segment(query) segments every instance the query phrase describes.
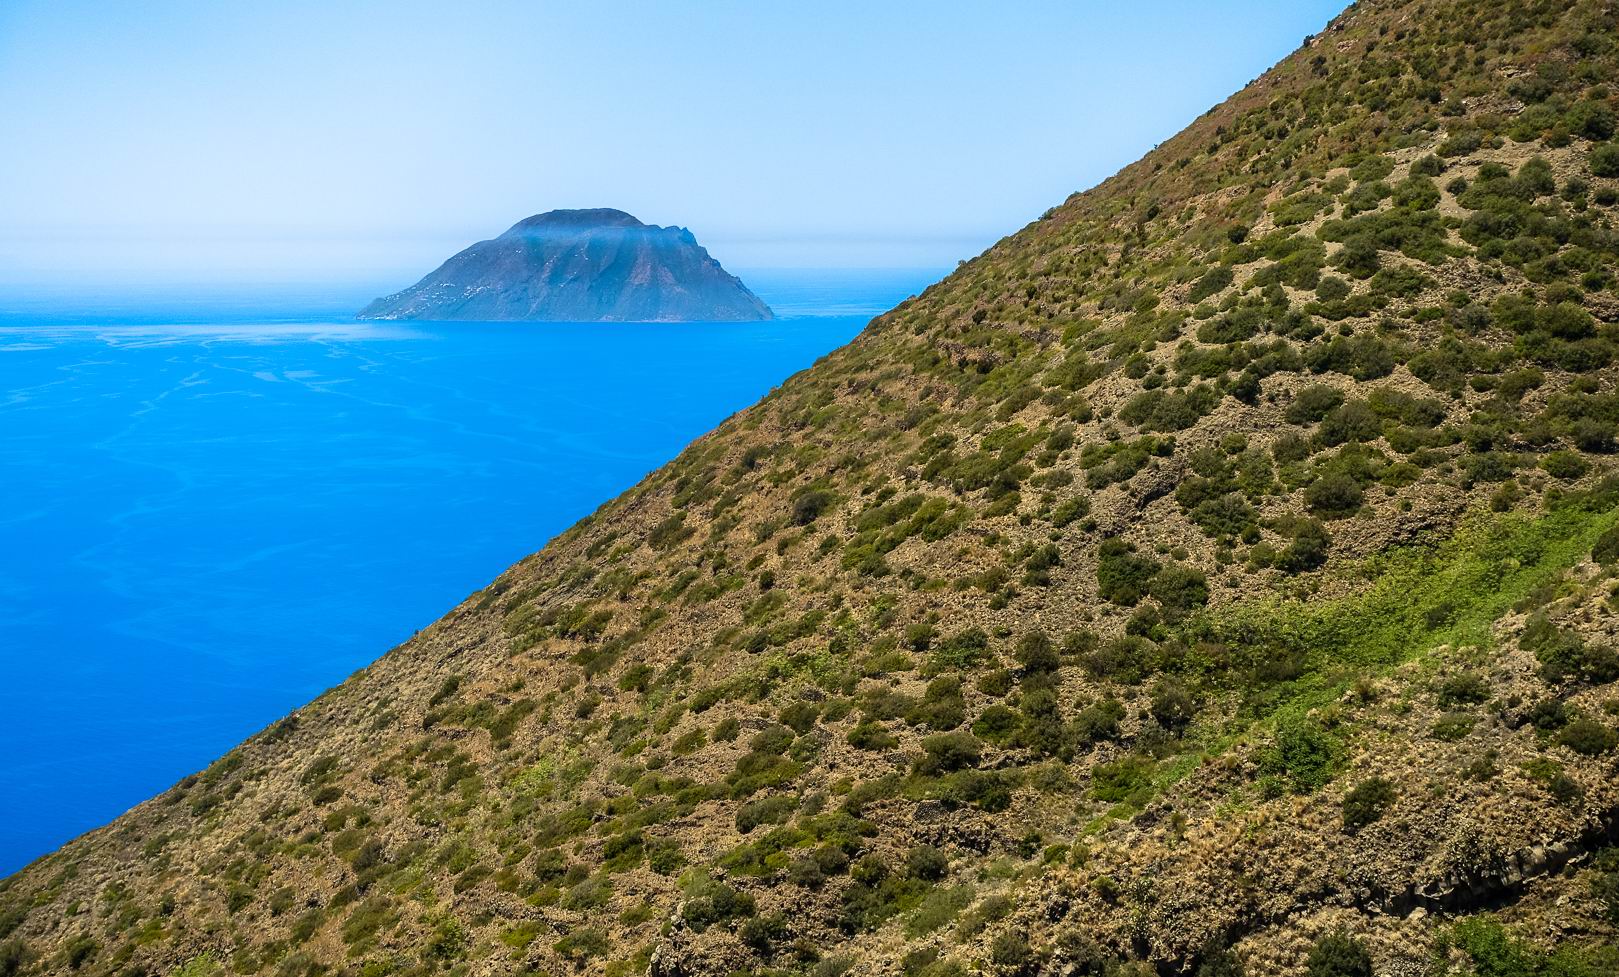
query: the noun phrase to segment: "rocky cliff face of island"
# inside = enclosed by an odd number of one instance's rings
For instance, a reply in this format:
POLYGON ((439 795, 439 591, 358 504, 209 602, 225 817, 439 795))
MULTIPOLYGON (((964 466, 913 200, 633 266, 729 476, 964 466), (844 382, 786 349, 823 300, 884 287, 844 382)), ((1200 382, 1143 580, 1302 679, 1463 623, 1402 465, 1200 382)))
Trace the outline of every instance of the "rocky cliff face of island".
POLYGON ((493 240, 482 241, 460 252, 409 289, 375 300, 357 315, 363 319, 613 321, 737 321, 773 319, 771 310, 702 248, 687 228, 646 225, 629 214, 614 209, 556 210, 527 218, 493 240))

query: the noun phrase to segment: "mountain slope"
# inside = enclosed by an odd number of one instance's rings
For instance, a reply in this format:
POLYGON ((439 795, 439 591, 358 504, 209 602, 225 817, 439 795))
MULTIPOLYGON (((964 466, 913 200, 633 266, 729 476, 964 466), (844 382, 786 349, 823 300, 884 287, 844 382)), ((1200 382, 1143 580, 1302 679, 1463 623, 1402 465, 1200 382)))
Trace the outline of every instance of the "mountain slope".
POLYGON ((22 871, 0 889, 0 973, 418 973, 889 974, 1611 974, 1619 967, 1616 744, 1619 374, 1615 9, 1606 3, 1385 0, 1358 3, 1297 53, 1133 166, 1000 243, 708 436, 377 663, 170 791, 22 871))
POLYGON ((685 228, 650 226, 621 211, 609 209, 556 210, 524 219, 494 240, 479 242, 454 256, 411 288, 376 300, 358 313, 360 319, 613 321, 735 321, 773 318, 770 309, 706 252, 685 228))

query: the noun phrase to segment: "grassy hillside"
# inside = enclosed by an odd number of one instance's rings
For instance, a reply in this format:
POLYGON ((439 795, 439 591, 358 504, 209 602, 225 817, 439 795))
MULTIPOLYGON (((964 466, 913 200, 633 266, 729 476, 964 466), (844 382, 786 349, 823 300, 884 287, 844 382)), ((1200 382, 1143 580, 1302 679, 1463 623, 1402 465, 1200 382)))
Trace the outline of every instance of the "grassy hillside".
POLYGON ((1619 11, 1605 1, 1382 0, 1357 4, 1294 55, 1113 179, 1054 208, 719 429, 368 669, 171 790, 0 884, 0 975, 426 974, 881 975, 1033 974, 1608 975, 1619 972, 1619 469, 1619 141, 1619 11))

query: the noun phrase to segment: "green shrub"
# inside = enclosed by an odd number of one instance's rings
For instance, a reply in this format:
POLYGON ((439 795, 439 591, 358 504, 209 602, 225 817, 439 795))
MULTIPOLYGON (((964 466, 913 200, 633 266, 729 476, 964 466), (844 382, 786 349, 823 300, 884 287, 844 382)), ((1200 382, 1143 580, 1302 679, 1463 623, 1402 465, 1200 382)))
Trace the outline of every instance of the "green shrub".
POLYGON ((753 752, 780 755, 784 754, 792 744, 797 736, 791 727, 778 724, 766 727, 753 735, 749 742, 749 749, 753 752))
POLYGON ((1348 282, 1338 276, 1328 275, 1323 277, 1318 284, 1316 290, 1317 298, 1324 302, 1335 302, 1345 300, 1351 295, 1352 289, 1348 282))
POLYGON ((599 908, 606 905, 612 897, 613 887, 610 877, 604 873, 588 876, 571 886, 561 903, 564 908, 576 910, 586 910, 599 908))
POLYGON ((1593 148, 1589 157, 1589 164, 1592 175, 1600 177, 1619 177, 1619 143, 1607 143, 1593 148))
POLYGON ((1542 612, 1531 617, 1520 639, 1521 645, 1535 655, 1541 666, 1540 675, 1549 682, 1561 682, 1572 678, 1594 683, 1604 683, 1619 679, 1619 653, 1609 647, 1587 642, 1576 635, 1559 628, 1542 612))
POLYGON ((354 907, 342 928, 343 939, 358 953, 373 944, 380 933, 395 926, 399 918, 386 897, 374 896, 354 907))
POLYGON ((1374 973, 1370 955, 1360 940, 1343 932, 1336 932, 1322 937, 1312 948, 1307 958, 1306 965, 1308 977, 1373 977, 1374 973))
POLYGON ((843 977, 854 969, 856 960, 852 955, 844 954, 835 954, 821 959, 810 972, 811 977, 843 977))
POLYGON ((1153 641, 1138 635, 1127 635, 1108 642, 1086 656, 1084 662, 1086 670, 1095 678, 1109 678, 1130 684, 1137 684, 1158 667, 1159 661, 1158 648, 1153 641))
POLYGON ((1133 606, 1146 596, 1149 583, 1161 566, 1156 560, 1136 553, 1134 544, 1117 539, 1108 539, 1099 546, 1097 576, 1100 595, 1109 602, 1125 606, 1133 606))
POLYGON ((1562 731, 1558 739, 1561 744, 1585 756, 1596 757, 1612 751, 1619 742, 1619 735, 1607 726, 1589 718, 1582 718, 1569 723, 1562 731))
POLYGON ((1195 717, 1197 710, 1196 699, 1183 683, 1173 679, 1163 679, 1156 684, 1151 693, 1149 711, 1153 718, 1166 729, 1177 732, 1185 728, 1195 717))
POLYGON ((1018 712, 1004 705, 996 704, 986 707, 971 727, 973 734, 988 742, 1002 745, 1009 742, 1018 729, 1021 721, 1018 712))
MULTIPOLYGON (((1477 131, 1465 130, 1453 134, 1437 147, 1436 152, 1438 156, 1447 159, 1466 155, 1479 149, 1482 145, 1482 137, 1477 131)), ((1311 977, 1318 977, 1312 972, 1311 977)))
POLYGON ((1156 765, 1151 758, 1132 753, 1110 763, 1099 764, 1093 769, 1091 794, 1099 800, 1111 803, 1128 802, 1141 799, 1150 787, 1152 775, 1156 765))
MULTIPOLYGON (((316 908, 307 911, 299 916, 293 923, 289 929, 289 935, 295 942, 305 942, 312 938, 325 920, 325 913, 320 909, 316 908)), ((336 902, 335 896, 333 902, 335 908, 336 902)))
POLYGON ((1359 400, 1345 403, 1333 410, 1323 419, 1319 432, 1321 442, 1328 446, 1371 441, 1377 439, 1381 432, 1381 420, 1368 404, 1359 400))
POLYGON ((660 839, 647 844, 647 857, 648 867, 659 876, 673 876, 685 863, 685 858, 678 844, 672 840, 660 839))
POLYGON ((1589 99, 1576 104, 1565 113, 1564 121, 1570 132, 1593 141, 1607 140, 1614 136, 1616 128, 1616 120, 1615 113, 1605 102, 1589 99))
POLYGON ((1589 464, 1575 452, 1567 451, 1555 451, 1543 457, 1539 466, 1553 477, 1567 481, 1575 480, 1584 476, 1590 469, 1589 464))
POLYGON ((929 883, 892 871, 877 855, 870 855, 856 863, 850 873, 851 883, 844 891, 840 924, 845 931, 853 933, 875 929, 888 919, 915 907, 930 888, 929 883))
POLYGON ((1358 784, 1345 795, 1342 804, 1343 824, 1350 829, 1357 829, 1377 821, 1392 806, 1397 796, 1393 782, 1385 778, 1373 777, 1358 784))
POLYGON ((1438 686, 1436 698, 1438 703, 1442 708, 1483 703, 1490 697, 1490 686, 1483 676, 1475 672, 1462 672, 1444 679, 1438 686))
POLYGON ((592 959, 606 955, 611 950, 612 944, 604 930, 594 927, 585 927, 573 931, 555 943, 552 947, 560 956, 579 965, 592 959))
POLYGON ((837 498, 834 494, 826 490, 812 489, 799 494, 793 502, 791 513, 791 520, 794 525, 806 526, 814 522, 836 504, 837 498))
POLYGON ((63 948, 63 955, 70 969, 77 970, 94 959, 99 954, 101 947, 99 942, 87 934, 79 934, 68 940, 63 948))
POLYGON ((1077 496, 1063 501, 1051 510, 1049 521, 1054 528, 1063 528, 1090 514, 1091 504, 1088 497, 1077 496))
POLYGON ((1246 969, 1238 955, 1222 942, 1217 940, 1202 950, 1195 977, 1246 977, 1246 969))
POLYGON ((1120 419, 1148 431, 1182 431, 1192 426, 1218 406, 1221 396, 1216 388, 1207 384, 1199 384, 1184 392, 1175 392, 1158 389, 1145 391, 1135 395, 1120 409, 1118 415, 1120 419))
POLYGON ((1312 720, 1294 715, 1285 715, 1278 720, 1271 745, 1260 751, 1257 757, 1262 774, 1284 776, 1296 792, 1309 793, 1322 787, 1330 780, 1340 761, 1342 747, 1338 740, 1312 720))
POLYGON ((694 728, 676 738, 670 746, 670 751, 676 756, 684 756, 692 754, 706 744, 707 736, 702 728, 694 728))
POLYGON ((1573 718, 1572 712, 1564 702, 1554 697, 1548 696, 1537 701, 1526 714, 1526 720, 1536 728, 1545 731, 1559 730, 1568 724, 1573 718))
POLYGON ((799 700, 784 707, 778 717, 779 721, 799 735, 805 734, 814 728, 820 715, 820 704, 807 700, 799 700))
POLYGON ((1208 604, 1209 595, 1206 577, 1202 571, 1183 565, 1175 564, 1163 568, 1152 577, 1148 584, 1148 593, 1169 612, 1184 613, 1208 604))
POLYGON ((652 548, 660 550, 666 549, 691 536, 694 531, 685 525, 686 513, 676 512, 652 528, 648 533, 647 542, 652 548))
POLYGON ((1340 472, 1329 472, 1319 477, 1306 488, 1304 495, 1305 503, 1312 511, 1330 516, 1341 516, 1357 512, 1365 497, 1359 484, 1351 477, 1340 472))
POLYGON ((1331 537, 1324 525, 1316 519, 1293 517, 1276 520, 1272 527, 1278 534, 1290 539, 1290 543, 1269 562, 1277 568, 1287 573, 1298 573, 1316 569, 1325 563, 1331 544, 1331 537))
POLYGON ((11 939, 0 943, 0 977, 16 977, 30 961, 30 956, 27 946, 21 940, 11 939))
POLYGON ((1020 641, 1015 652, 1015 657, 1028 673, 1044 673, 1057 671, 1062 663, 1056 648, 1044 632, 1036 631, 1026 635, 1020 641))
POLYGON ((1447 742, 1459 741, 1470 734, 1475 724, 1475 717, 1465 712, 1449 712, 1436 721, 1429 733, 1435 738, 1447 742))
POLYGON ((931 624, 923 622, 907 625, 903 639, 905 646, 916 652, 926 652, 930 647, 937 634, 936 628, 931 624))
POLYGON ((1188 302, 1197 303, 1223 290, 1232 283, 1234 276, 1233 270, 1225 266, 1217 266, 1206 273, 1193 285, 1188 296, 1188 302))
POLYGON ((1238 343, 1257 336, 1263 324, 1259 310, 1249 305, 1241 305, 1222 315, 1216 316, 1199 325, 1195 335, 1200 342, 1216 345, 1238 343))
POLYGON ((1335 372, 1363 382, 1390 375, 1395 365, 1395 357, 1388 345, 1369 333, 1349 337, 1337 336, 1325 343, 1317 342, 1308 349, 1304 358, 1306 367, 1313 372, 1335 372))
POLYGON ((686 924, 699 933, 716 924, 753 916, 755 912, 755 901, 752 895, 738 890, 703 874, 684 889, 685 901, 683 915, 686 924))
POLYGON ((1304 425, 1318 423, 1344 402, 1344 395, 1335 388, 1318 384, 1313 384, 1300 389, 1284 415, 1290 423, 1304 425))
POLYGON ((735 816, 735 824, 739 833, 748 834, 760 825, 782 823, 788 820, 797 809, 799 800, 791 794, 777 794, 744 804, 738 810, 735 816))
POLYGON ((773 952, 773 946, 787 935, 788 929, 785 917, 779 913, 772 913, 767 915, 754 917, 743 923, 738 934, 742 943, 761 956, 768 958, 773 952))
POLYGON ((1608 530, 1597 540, 1592 549, 1592 560, 1607 567, 1619 561, 1619 525, 1608 530))
MULTIPOLYGON (((1257 512, 1240 493, 1231 492, 1197 502, 1188 512, 1189 518, 1207 534, 1214 537, 1239 537, 1256 525, 1257 512)), ((1193 478, 1182 481, 1181 490, 1177 490, 1177 498, 1184 500, 1195 494, 1205 480, 1193 478)))
POLYGON ((1080 710, 1075 716, 1071 725, 1075 737, 1080 745, 1089 745, 1118 738, 1121 723, 1125 715, 1124 706, 1117 699, 1108 698, 1080 710))
POLYGON ((973 888, 967 885, 936 888, 923 897, 913 914, 905 921, 904 930, 906 935, 913 939, 934 931, 950 923, 973 900, 973 888))
POLYGON ((423 949, 426 957, 436 961, 451 961, 463 956, 471 941, 465 927, 454 916, 444 915, 437 919, 423 949))
POLYGON ((922 844, 912 848, 907 854, 905 860, 905 873, 914 878, 926 881, 939 881, 949 872, 949 860, 945 853, 931 845, 922 844))
POLYGON ((454 892, 463 893, 470 890, 494 874, 494 870, 486 865, 479 863, 468 867, 457 876, 453 886, 454 892))
POLYGON ((1007 930, 998 934, 991 942, 989 952, 990 962, 996 966, 1007 970, 1020 971, 1031 963, 1034 955, 1027 940, 1019 931, 1007 930))
POLYGON ((968 804, 986 811, 995 812, 1007 809, 1012 801, 1011 789, 1012 785, 1008 778, 998 773, 974 770, 962 770, 950 776, 940 795, 951 803, 968 804))
POLYGON ((928 727, 936 731, 948 731, 961 725, 965 720, 965 706, 961 694, 962 683, 959 676, 952 674, 938 676, 930 682, 922 701, 907 711, 905 718, 911 725, 928 727))
POLYGON ((977 766, 982 756, 981 746, 977 738, 970 733, 958 731, 932 735, 925 738, 922 743, 924 753, 914 764, 916 771, 923 775, 933 775, 977 766))
POLYGON ((747 798, 760 790, 787 783, 797 776, 801 769, 797 763, 776 753, 756 750, 748 753, 738 760, 733 771, 727 778, 733 798, 747 798))
POLYGON ((1376 210, 1382 200, 1391 196, 1393 189, 1380 180, 1361 183, 1344 198, 1343 216, 1349 217, 1359 213, 1376 210))
POLYGON ((1608 848, 1599 853, 1593 862, 1594 876, 1592 880, 1592 892, 1604 909, 1607 920, 1611 923, 1619 924, 1619 848, 1608 848))
POLYGON ((988 635, 979 628, 969 628, 939 643, 930 654, 926 672, 934 674, 965 671, 977 666, 990 658, 988 635))
POLYGON ((1381 257, 1375 240, 1365 234, 1346 238, 1335 262, 1337 268, 1352 277, 1364 280, 1372 277, 1381 267, 1381 257))

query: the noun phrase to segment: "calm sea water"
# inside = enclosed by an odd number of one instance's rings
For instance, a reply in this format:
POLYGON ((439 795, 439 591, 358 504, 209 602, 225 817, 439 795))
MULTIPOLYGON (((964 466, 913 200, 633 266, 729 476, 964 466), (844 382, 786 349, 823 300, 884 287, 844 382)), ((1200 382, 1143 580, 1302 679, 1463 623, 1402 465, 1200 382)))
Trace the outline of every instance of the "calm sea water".
POLYGON ((755 273, 748 281, 781 317, 774 322, 742 324, 361 324, 346 317, 368 294, 319 292, 0 296, 0 750, 0 875, 163 789, 411 635, 502 570, 678 452, 686 443, 855 335, 868 319, 940 276, 926 272, 854 274, 755 273))

